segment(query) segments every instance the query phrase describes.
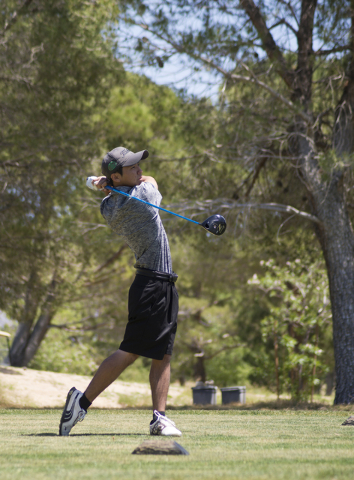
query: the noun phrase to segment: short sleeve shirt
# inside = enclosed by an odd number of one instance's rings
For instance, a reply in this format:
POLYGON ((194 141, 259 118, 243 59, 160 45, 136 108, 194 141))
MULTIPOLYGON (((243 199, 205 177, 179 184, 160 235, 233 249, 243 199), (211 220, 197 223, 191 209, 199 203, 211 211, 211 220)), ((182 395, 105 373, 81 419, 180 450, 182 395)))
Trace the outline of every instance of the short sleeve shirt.
MULTIPOLYGON (((168 239, 159 214, 158 209, 128 197, 113 192, 104 198, 101 204, 101 213, 112 230, 123 238, 135 254, 136 261, 135 268, 143 268, 170 273, 172 273, 172 263, 168 239)), ((119 187, 119 190, 158 206, 160 206, 162 196, 152 183, 144 182, 139 185, 134 187, 119 187)))

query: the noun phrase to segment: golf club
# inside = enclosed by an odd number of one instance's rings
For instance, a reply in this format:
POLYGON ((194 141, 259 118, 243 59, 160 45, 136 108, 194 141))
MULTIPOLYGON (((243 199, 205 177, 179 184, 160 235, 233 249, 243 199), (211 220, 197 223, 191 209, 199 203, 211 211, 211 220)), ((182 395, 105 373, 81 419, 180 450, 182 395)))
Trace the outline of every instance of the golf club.
MULTIPOLYGON (((226 221, 224 217, 218 214, 212 215, 202 222, 198 222, 189 218, 183 216, 143 200, 121 191, 115 188, 110 186, 106 186, 105 189, 118 193, 129 198, 135 199, 140 202, 158 209, 183 219, 195 224, 199 225, 212 234, 218 236, 222 235, 226 229, 226 221)), ((91 183, 90 179, 93 177, 88 177, 87 182, 87 187, 92 188, 89 184, 91 183)))

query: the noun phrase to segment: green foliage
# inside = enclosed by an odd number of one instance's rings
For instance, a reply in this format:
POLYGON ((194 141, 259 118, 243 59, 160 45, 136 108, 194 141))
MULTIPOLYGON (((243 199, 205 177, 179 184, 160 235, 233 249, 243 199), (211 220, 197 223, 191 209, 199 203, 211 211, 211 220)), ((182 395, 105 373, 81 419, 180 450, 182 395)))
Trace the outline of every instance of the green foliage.
POLYGON ((207 371, 209 379, 213 379, 215 384, 220 388, 225 387, 245 385, 249 383, 249 377, 252 371, 252 367, 244 361, 245 352, 243 348, 228 351, 224 351, 207 362, 207 371))
POLYGON ((195 237, 188 236, 189 242, 173 238, 171 247, 174 260, 173 267, 179 276, 177 287, 179 293, 180 305, 177 334, 174 351, 172 376, 174 380, 180 380, 182 384, 190 378, 197 380, 214 380, 215 384, 219 386, 232 383, 245 378, 242 359, 244 343, 240 339, 240 332, 242 328, 242 321, 239 317, 239 306, 242 296, 241 292, 235 292, 234 286, 242 277, 237 268, 241 261, 228 246, 218 242, 214 243, 211 239, 198 230, 195 237))
POLYGON ((330 151, 320 153, 318 156, 318 162, 320 169, 321 176, 323 180, 328 182, 336 171, 341 171, 345 168, 351 167, 353 160, 352 156, 346 154, 339 156, 332 150, 328 150, 330 151))
POLYGON ((46 341, 42 342, 33 360, 30 362, 29 367, 34 369, 57 372, 84 375, 93 375, 99 366, 95 361, 98 356, 94 342, 83 342, 82 335, 78 335, 73 332, 70 333, 52 328, 46 336, 46 341))
POLYGON ((24 326, 21 348, 12 354, 16 362, 23 362, 21 349, 25 349, 33 326, 40 317, 50 322, 61 304, 73 294, 75 285, 84 273, 91 248, 85 241, 85 235, 80 231, 79 216, 82 208, 83 178, 92 157, 99 151, 97 140, 100 136, 100 127, 95 118, 96 111, 105 104, 110 87, 122 76, 122 68, 113 58, 112 23, 117 13, 114 2, 106 1, 98 3, 57 0, 49 3, 37 0, 20 6, 18 2, 10 2, 7 9, 1 11, 2 46, 0 54, 2 69, 0 84, 0 181, 3 186, 1 190, 0 227, 0 281, 2 292, 0 307, 24 326))
POLYGON ((170 88, 158 86, 145 77, 126 73, 125 81, 111 90, 108 105, 102 117, 106 123, 105 130, 105 142, 109 150, 118 145, 123 145, 135 151, 145 148, 149 148, 151 155, 156 155, 163 158, 170 151, 178 150, 178 141, 174 138, 180 109, 182 102, 170 88))
POLYGON ((254 357, 257 367, 252 377, 276 389, 278 396, 283 392, 290 392, 293 398, 297 400, 307 400, 313 393, 315 388, 320 387, 328 368, 328 359, 324 354, 328 355, 327 333, 331 326, 331 319, 327 279, 322 265, 318 263, 306 266, 298 259, 292 262, 287 262, 285 266, 278 266, 274 260, 260 263, 265 270, 262 276, 255 274, 248 283, 263 292, 265 302, 269 313, 264 316, 261 322, 262 343, 263 347, 259 353, 254 353, 254 357))

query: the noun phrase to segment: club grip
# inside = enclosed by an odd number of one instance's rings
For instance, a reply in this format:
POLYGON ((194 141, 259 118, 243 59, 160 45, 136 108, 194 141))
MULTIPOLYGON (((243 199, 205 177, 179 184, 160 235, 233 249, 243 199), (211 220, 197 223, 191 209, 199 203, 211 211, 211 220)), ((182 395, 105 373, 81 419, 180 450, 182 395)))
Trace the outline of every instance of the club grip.
POLYGON ((97 180, 98 177, 94 176, 89 176, 91 177, 87 177, 86 182, 86 186, 91 189, 93 190, 97 190, 97 188, 92 182, 96 180, 97 180))

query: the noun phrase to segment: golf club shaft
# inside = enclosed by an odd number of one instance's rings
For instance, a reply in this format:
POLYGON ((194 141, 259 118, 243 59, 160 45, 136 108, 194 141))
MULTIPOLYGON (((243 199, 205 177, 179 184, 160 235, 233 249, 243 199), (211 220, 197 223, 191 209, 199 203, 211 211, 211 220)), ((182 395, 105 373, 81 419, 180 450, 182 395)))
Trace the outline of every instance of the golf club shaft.
POLYGON ((125 192, 123 192, 115 188, 110 186, 107 186, 104 188, 120 194, 129 198, 131 198, 145 204, 163 211, 183 219, 198 225, 200 225, 200 223, 196 221, 178 214, 148 202, 133 196, 125 192))

